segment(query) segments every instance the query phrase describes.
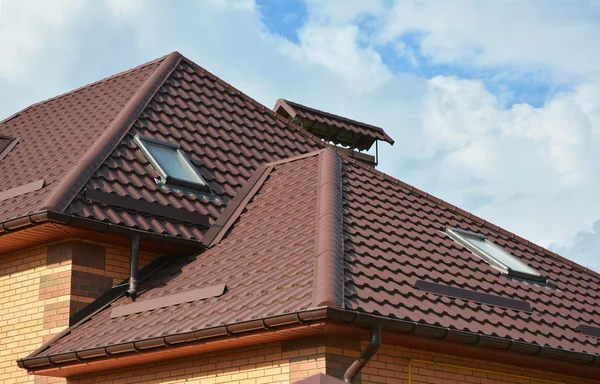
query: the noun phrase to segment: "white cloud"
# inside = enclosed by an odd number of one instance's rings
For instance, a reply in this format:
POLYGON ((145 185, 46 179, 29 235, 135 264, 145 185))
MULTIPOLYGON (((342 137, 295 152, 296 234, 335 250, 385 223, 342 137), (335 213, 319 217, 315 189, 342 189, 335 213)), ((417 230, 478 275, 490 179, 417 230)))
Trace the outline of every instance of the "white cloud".
POLYGON ((68 35, 71 19, 80 13, 82 8, 82 3, 76 0, 47 1, 43 0, 33 1, 3 0, 2 5, 2 12, 0 20, 0 57, 0 79, 10 84, 17 84, 33 72, 38 71, 43 58, 50 56, 63 56, 76 54, 68 44, 68 35), (64 44, 56 44, 56 39, 65 38, 64 44))
MULTIPOLYGON (((118 61, 121 69, 177 50, 270 107, 281 96, 384 127, 398 143, 393 148, 381 145, 381 169, 543 245, 553 244, 585 264, 600 269, 598 261, 568 245, 582 242, 581 229, 588 230, 600 217, 600 209, 595 196, 600 184, 600 81, 595 64, 600 58, 596 42, 599 26, 590 19, 597 16, 597 9, 584 3, 564 9, 563 3, 491 2, 430 3, 426 1, 393 3, 391 10, 384 6, 388 2, 342 1, 308 1, 308 21, 298 32, 299 44, 272 35, 261 21, 260 11, 254 1, 225 1, 211 0, 178 3, 177 7, 161 2, 143 3, 108 0, 102 5, 44 2, 39 10, 29 15, 22 2, 3 3, 0 25, 0 54, 9 53, 19 60, 0 63, 0 96, 4 99, 21 91, 31 76, 37 86, 53 79, 72 79, 71 65, 88 42, 75 36, 90 34, 109 48, 78 57, 77 71, 89 82, 110 74, 105 67, 118 61), (428 60, 460 67, 462 73, 488 67, 513 76, 533 71, 542 78, 559 83, 568 80, 569 90, 553 95, 538 109, 524 103, 505 108, 505 95, 492 93, 481 81, 450 76, 423 77, 394 72, 378 53, 379 44, 392 43, 393 47, 421 69, 428 60), (417 33, 421 46, 413 47, 399 39, 407 33, 417 33), (8 3, 18 18, 5 24, 8 3), (112 51, 114 40, 126 47, 117 54, 112 51), (41 63, 55 63, 38 75, 41 63), (61 42, 71 54, 59 56, 61 42), (82 21, 95 21, 92 28, 82 21)), ((48 96, 38 89, 28 88, 27 104, 48 96)))

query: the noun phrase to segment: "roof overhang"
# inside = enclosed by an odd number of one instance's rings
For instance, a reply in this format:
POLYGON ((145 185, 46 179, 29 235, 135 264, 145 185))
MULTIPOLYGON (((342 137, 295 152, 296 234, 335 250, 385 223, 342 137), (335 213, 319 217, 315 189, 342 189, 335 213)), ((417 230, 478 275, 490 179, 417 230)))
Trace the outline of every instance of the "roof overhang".
MULTIPOLYGON (((47 210, 0 222, 0 245, 11 237, 12 241, 22 233, 29 232, 38 228, 48 228, 47 224, 81 230, 74 235, 81 235, 82 231, 102 234, 109 236, 123 238, 128 238, 135 234, 139 235, 142 241, 160 245, 169 248, 183 249, 191 251, 203 248, 202 243, 197 240, 180 238, 168 235, 149 232, 124 226, 82 217, 74 216, 54 211, 47 210)), ((60 238, 71 237, 68 232, 60 231, 60 228, 55 228, 52 235, 47 229, 41 239, 47 239, 48 241, 59 240, 56 236, 57 234, 60 238)), ((24 236, 29 239, 28 247, 32 246, 31 236, 24 236)), ((0 248, 4 253, 4 247, 0 247, 0 248)))
POLYGON ((177 358, 272 341, 327 334, 349 337, 368 337, 367 328, 374 324, 384 325, 384 342, 420 349, 490 360, 514 365, 560 373, 570 373, 577 372, 577 376, 595 378, 600 374, 600 356, 474 333, 455 330, 447 328, 330 307, 322 307, 297 312, 235 323, 148 339, 41 357, 30 357, 18 360, 18 366, 38 375, 65 377, 109 369, 122 368, 136 364, 149 363, 170 358, 177 358))

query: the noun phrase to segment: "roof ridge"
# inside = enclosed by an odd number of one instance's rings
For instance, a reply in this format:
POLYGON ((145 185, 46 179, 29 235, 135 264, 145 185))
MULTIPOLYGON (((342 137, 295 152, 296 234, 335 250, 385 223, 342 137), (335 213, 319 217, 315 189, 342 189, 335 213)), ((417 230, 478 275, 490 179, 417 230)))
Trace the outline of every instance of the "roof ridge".
POLYGON ((579 264, 567 258, 545 248, 501 227, 490 222, 480 217, 443 200, 400 180, 374 168, 360 162, 346 155, 341 154, 345 160, 350 162, 364 169, 398 185, 406 190, 410 193, 414 193, 435 203, 448 210, 478 222, 482 225, 491 229, 496 232, 500 233, 526 246, 531 247, 541 252, 547 256, 555 260, 566 264, 581 272, 589 274, 596 278, 600 279, 600 273, 579 264))
POLYGON ((167 55, 161 57, 139 65, 135 67, 128 69, 93 82, 68 91, 63 93, 35 103, 28 106, 9 116, 2 120, 0 120, 0 124, 2 124, 9 121, 32 108, 61 98, 89 88, 99 84, 105 81, 109 80, 128 74, 132 72, 164 60, 169 56, 167 55))
POLYGON ((375 126, 371 124, 362 122, 339 115, 321 110, 291 101, 287 99, 282 98, 283 102, 290 104, 291 107, 295 107, 294 106, 306 109, 338 119, 343 120, 347 122, 361 125, 378 130, 382 133, 386 133, 383 128, 375 126))
POLYGON ((295 130, 312 140, 318 145, 324 148, 327 145, 320 138, 302 128, 298 125, 284 118, 271 109, 262 104, 243 92, 198 64, 184 56, 181 58, 196 69, 204 73, 215 81, 222 85, 226 91, 244 98, 256 107, 264 112, 268 113, 273 118, 283 123, 287 126, 295 130))
POLYGON ((313 289, 313 307, 330 306, 344 309, 344 280, 343 221, 342 192, 342 163, 339 154, 332 148, 328 148, 320 153, 318 178, 316 235, 313 289))
POLYGON ((155 70, 138 89, 123 108, 112 121, 105 131, 86 152, 75 166, 60 182, 57 188, 51 192, 50 196, 46 200, 40 210, 51 210, 61 212, 69 205, 72 200, 94 173, 106 159, 123 138, 162 85, 168 78, 180 62, 182 57, 180 53, 175 51, 165 57, 155 70))
POLYGON ((230 201, 225 209, 204 236, 202 243, 208 248, 219 243, 243 211, 249 202, 260 189, 272 170, 278 165, 287 163, 318 155, 327 149, 321 149, 281 160, 268 163, 256 169, 247 181, 238 192, 234 198, 230 201))

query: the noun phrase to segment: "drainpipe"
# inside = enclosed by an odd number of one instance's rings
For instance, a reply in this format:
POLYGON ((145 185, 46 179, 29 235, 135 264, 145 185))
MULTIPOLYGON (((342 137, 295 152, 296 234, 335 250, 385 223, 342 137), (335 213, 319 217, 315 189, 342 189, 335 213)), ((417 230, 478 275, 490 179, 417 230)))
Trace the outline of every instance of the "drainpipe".
POLYGON ((352 383, 353 379, 357 376, 364 367, 377 352, 381 344, 381 337, 383 325, 376 324, 372 326, 371 331, 370 343, 366 348, 360 355, 358 359, 353 362, 351 366, 347 369, 344 375, 344 383, 352 383))
POLYGON ((135 301, 137 294, 137 288, 139 277, 139 241, 140 237, 139 234, 133 234, 130 239, 130 271, 129 288, 127 291, 127 295, 132 299, 130 300, 135 301))

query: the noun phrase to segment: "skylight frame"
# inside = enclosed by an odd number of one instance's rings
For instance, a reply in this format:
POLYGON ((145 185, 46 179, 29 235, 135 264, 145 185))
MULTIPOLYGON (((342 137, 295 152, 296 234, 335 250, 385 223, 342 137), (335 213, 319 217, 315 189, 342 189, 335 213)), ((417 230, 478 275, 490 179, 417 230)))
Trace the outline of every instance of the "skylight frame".
POLYGON ((169 142, 162 141, 151 138, 135 135, 134 140, 140 150, 158 174, 160 178, 159 183, 168 186, 175 186, 182 187, 186 189, 200 191, 210 193, 211 191, 209 186, 183 151, 179 145, 169 142), (167 173, 160 163, 152 154, 151 150, 148 145, 152 145, 169 149, 174 151, 179 160, 182 160, 183 165, 188 172, 187 173, 193 175, 196 180, 192 181, 172 176, 167 173))
POLYGON ((0 161, 4 159, 12 150, 19 142, 22 139, 19 137, 14 137, 3 135, 0 134, 0 139, 8 142, 5 146, 1 147, 0 148, 0 161))
POLYGON ((546 284, 548 279, 541 274, 534 268, 522 261, 500 246, 491 241, 484 235, 454 228, 447 228, 445 232, 454 240, 465 247, 472 253, 486 262, 491 266, 497 269, 505 275, 516 278, 546 284), (513 269, 492 255, 469 241, 469 237, 483 241, 500 252, 504 253, 508 257, 517 264, 523 265, 525 269, 529 269, 536 273, 533 274, 520 270, 513 269))

